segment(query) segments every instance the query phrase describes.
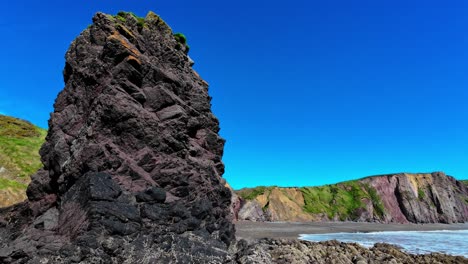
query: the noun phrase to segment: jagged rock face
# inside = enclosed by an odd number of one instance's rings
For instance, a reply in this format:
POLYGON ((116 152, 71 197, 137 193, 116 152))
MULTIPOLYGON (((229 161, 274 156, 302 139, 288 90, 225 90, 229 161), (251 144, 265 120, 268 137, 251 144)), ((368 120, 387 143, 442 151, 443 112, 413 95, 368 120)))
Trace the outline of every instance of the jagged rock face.
POLYGON ((468 206, 467 202, 468 194, 468 188, 460 182, 449 176, 441 172, 435 172, 424 174, 409 174, 405 173, 368 178, 364 180, 374 187, 381 198, 386 210, 384 218, 385 222, 416 223, 451 223, 464 222, 468 221, 468 206))
POLYGON ((125 261, 135 263, 204 261, 227 262, 227 247, 234 239, 234 228, 229 219, 231 196, 222 177, 224 166, 221 160, 224 142, 218 135, 219 123, 211 111, 207 85, 191 67, 191 63, 180 44, 174 39, 171 29, 151 11, 143 21, 130 14, 114 17, 100 13, 94 16, 92 25, 72 43, 67 53, 64 74, 66 85, 55 102, 55 110, 49 121, 49 133, 40 153, 44 167, 35 175, 27 191, 29 203, 3 213, 3 218, 12 219, 27 214, 29 218, 21 218, 16 225, 26 231, 19 236, 11 235, 13 241, 3 241, 0 258, 3 262, 36 259, 55 261, 80 261, 84 263, 98 261, 121 263, 125 261))
POLYGON ((270 216, 263 210, 261 206, 256 200, 252 201, 247 201, 240 199, 239 200, 238 204, 241 204, 241 208, 240 206, 238 213, 237 211, 238 219, 238 220, 242 220, 258 222, 270 221, 270 216))
POLYGON ((241 205, 241 202, 239 198, 235 192, 232 188, 227 182, 225 185, 229 190, 231 193, 231 200, 230 215, 230 219, 234 220, 234 221, 238 220, 238 216, 241 205))

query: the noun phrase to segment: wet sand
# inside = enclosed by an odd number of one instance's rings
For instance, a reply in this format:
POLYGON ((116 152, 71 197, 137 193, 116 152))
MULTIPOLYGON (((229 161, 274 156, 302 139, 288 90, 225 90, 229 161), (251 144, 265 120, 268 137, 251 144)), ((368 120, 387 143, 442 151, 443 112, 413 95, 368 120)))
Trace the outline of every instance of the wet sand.
POLYGON ((443 230, 468 230, 468 223, 454 224, 389 224, 373 223, 351 222, 308 222, 304 223, 290 222, 260 222, 238 221, 240 222, 235 222, 237 238, 242 238, 248 240, 263 238, 280 238, 297 239, 300 234, 321 234, 328 233, 351 232, 365 232, 388 231, 420 231, 443 230))

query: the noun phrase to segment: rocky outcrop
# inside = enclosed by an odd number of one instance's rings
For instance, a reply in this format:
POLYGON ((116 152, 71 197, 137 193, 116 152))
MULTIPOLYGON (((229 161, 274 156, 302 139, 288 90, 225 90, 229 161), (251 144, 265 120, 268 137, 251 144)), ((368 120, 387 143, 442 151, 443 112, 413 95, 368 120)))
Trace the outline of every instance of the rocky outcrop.
POLYGON ((231 199, 230 216, 229 218, 235 221, 238 220, 238 213, 240 209, 241 205, 239 197, 237 195, 230 185, 227 183, 226 182, 225 187, 228 188, 231 194, 231 199))
POLYGON ((306 213, 303 209, 304 205, 304 201, 302 193, 298 188, 279 188, 275 187, 270 189, 264 193, 259 195, 251 200, 241 200, 241 207, 239 210, 238 215, 240 220, 261 221, 311 221, 315 219, 313 215, 306 213))
POLYGON ((363 247, 355 243, 342 243, 335 240, 317 243, 305 241, 289 240, 261 239, 260 242, 249 244, 242 240, 238 245, 239 250, 236 255, 237 263, 245 264, 258 263, 266 264, 277 263, 318 263, 322 264, 334 263, 353 264, 386 263, 392 264, 407 263, 447 263, 462 264, 467 263, 467 259, 460 256, 451 256, 435 253, 424 255, 415 255, 402 252, 397 246, 381 243, 376 244, 370 249, 363 247))
POLYGON ((414 174, 402 173, 368 177, 360 180, 318 187, 289 188, 267 187, 262 187, 251 189, 244 189, 237 192, 240 197, 241 207, 238 212, 239 220, 262 221, 350 221, 394 223, 455 223, 468 221, 468 189, 466 185, 441 172, 424 174, 414 174))
POLYGON ((192 69, 185 45, 181 45, 174 37, 171 30, 161 18, 151 12, 144 18, 139 18, 130 13, 121 13, 115 16, 98 13, 93 17, 93 24, 74 41, 67 52, 64 73, 65 87, 56 100, 46 141, 40 151, 43 168, 33 176, 27 191, 29 201, 0 211, 0 263, 166 263, 173 262, 182 263, 197 262, 224 263, 231 259, 226 249, 234 240, 234 229, 230 217, 231 196, 222 177, 224 166, 221 160, 224 142, 218 135, 219 123, 211 111, 207 83, 192 69))

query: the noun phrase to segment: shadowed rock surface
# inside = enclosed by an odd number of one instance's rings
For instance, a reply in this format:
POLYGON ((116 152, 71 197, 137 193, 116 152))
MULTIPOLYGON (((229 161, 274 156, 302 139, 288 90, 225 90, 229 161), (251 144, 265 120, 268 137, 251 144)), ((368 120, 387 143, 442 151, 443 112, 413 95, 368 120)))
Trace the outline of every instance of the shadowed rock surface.
POLYGON ((403 173, 375 176, 358 180, 323 186, 315 187, 288 188, 272 187, 261 187, 239 190, 237 193, 240 198, 236 202, 241 205, 235 214, 239 220, 260 221, 291 221, 295 222, 318 221, 346 221, 396 223, 462 223, 468 221, 468 189, 466 184, 440 172, 415 174, 403 173))
POLYGON ((229 260, 227 248, 234 240, 234 227, 229 219, 231 195, 222 178, 224 166, 221 160, 224 142, 218 135, 219 123, 211 111, 207 85, 192 68, 184 46, 175 39, 171 30, 161 18, 151 12, 143 19, 128 13, 120 13, 116 16, 97 13, 93 19, 93 24, 74 40, 66 54, 66 64, 63 73, 66 86, 56 99, 46 141, 40 151, 43 168, 33 176, 27 191, 28 201, 0 212, 0 263, 119 263, 214 262, 223 263, 229 260))

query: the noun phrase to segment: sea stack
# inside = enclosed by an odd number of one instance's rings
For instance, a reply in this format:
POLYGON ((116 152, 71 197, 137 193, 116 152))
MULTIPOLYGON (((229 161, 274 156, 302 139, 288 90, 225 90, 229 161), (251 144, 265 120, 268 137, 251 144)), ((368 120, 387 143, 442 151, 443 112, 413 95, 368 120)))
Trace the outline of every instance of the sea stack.
POLYGON ((115 16, 98 13, 93 17, 93 23, 72 42, 66 56, 64 74, 65 88, 57 97, 49 123, 49 131, 45 143, 40 151, 43 168, 34 175, 27 191, 28 201, 0 212, 0 263, 7 263, 191 263, 195 262, 223 263, 231 261, 227 249, 234 240, 234 228, 230 218, 231 194, 222 177, 224 167, 222 160, 224 141, 218 134, 220 124, 211 111, 208 84, 190 67, 193 63, 187 55, 188 45, 174 36, 172 30, 161 18, 151 12, 144 18, 122 12, 115 16))

